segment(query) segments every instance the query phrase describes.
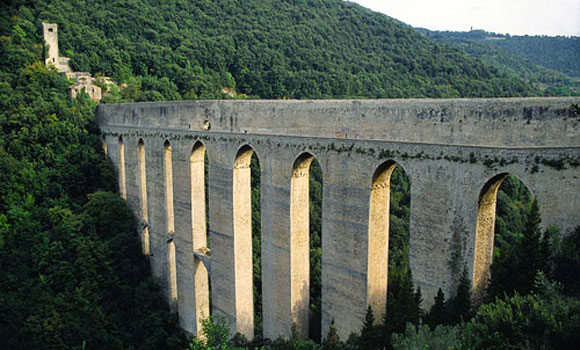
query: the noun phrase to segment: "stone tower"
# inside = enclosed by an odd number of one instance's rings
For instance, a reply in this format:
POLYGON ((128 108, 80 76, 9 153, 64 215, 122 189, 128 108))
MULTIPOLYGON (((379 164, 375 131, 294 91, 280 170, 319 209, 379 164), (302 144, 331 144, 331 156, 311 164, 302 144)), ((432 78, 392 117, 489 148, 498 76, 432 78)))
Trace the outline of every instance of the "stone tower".
POLYGON ((58 59, 59 55, 58 48, 58 29, 57 24, 53 23, 46 23, 42 22, 43 30, 43 35, 45 43, 48 47, 48 52, 47 63, 49 62, 56 66, 58 59))
POLYGON ((70 59, 66 57, 59 57, 58 40, 58 27, 56 23, 47 23, 43 22, 43 35, 45 43, 48 47, 48 56, 45 61, 46 66, 52 65, 56 67, 57 71, 62 72, 72 72, 69 64, 70 59))

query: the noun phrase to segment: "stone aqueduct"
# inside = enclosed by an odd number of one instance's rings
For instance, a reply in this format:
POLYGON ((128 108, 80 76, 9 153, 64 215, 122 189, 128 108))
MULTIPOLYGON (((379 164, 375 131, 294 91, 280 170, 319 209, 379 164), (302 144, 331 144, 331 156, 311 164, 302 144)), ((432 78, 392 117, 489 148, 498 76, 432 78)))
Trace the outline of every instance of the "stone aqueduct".
POLYGON ((565 232, 580 224, 580 118, 571 106, 580 102, 578 98, 533 98, 523 99, 269 101, 203 101, 101 105, 96 114, 108 155, 118 171, 121 192, 138 217, 144 253, 149 255, 153 273, 161 280, 166 296, 179 313, 181 326, 195 335, 202 315, 219 312, 231 321, 234 329, 252 338, 253 330, 251 214, 249 161, 255 151, 261 166, 261 236, 263 315, 263 328, 265 337, 289 336, 293 321, 304 335, 308 326, 308 170, 313 156, 319 161, 323 172, 322 237, 322 327, 324 335, 333 319, 342 338, 360 329, 367 305, 383 311, 386 300, 390 176, 395 163, 403 167, 411 181, 410 261, 415 285, 421 287, 425 304, 429 304, 440 286, 449 295, 464 264, 472 275, 476 296, 486 281, 492 256, 496 193, 505 174, 513 174, 525 183, 540 202, 544 226, 557 225, 565 232), (204 153, 208 158, 208 177, 204 180, 204 153), (211 277, 211 306, 207 280, 211 277), (206 209, 205 180, 209 197, 206 209), (206 210, 211 224, 207 230, 206 210))

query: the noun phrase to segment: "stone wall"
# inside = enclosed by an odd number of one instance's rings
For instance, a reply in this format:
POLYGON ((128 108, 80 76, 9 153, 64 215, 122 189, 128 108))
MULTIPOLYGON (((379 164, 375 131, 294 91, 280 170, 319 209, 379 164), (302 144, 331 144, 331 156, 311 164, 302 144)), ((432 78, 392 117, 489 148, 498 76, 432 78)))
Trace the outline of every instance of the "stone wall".
POLYGON ((96 102, 100 101, 102 97, 102 88, 95 84, 96 82, 95 78, 93 78, 91 74, 86 72, 70 72, 66 74, 67 78, 73 80, 74 84, 69 88, 68 94, 70 98, 76 98, 79 93, 83 92, 87 93, 92 100, 96 102))
POLYGON ((431 303, 439 287, 450 296, 463 265, 467 266, 475 281, 483 275, 473 267, 485 261, 485 251, 493 241, 493 234, 476 245, 476 229, 481 223, 484 194, 504 174, 513 174, 523 181, 540 202, 544 226, 557 225, 565 232, 580 224, 577 214, 580 207, 580 119, 570 108, 579 98, 535 98, 531 99, 316 101, 208 101, 101 105, 97 112, 97 120, 105 139, 109 157, 125 177, 127 200, 139 218, 143 218, 141 197, 143 190, 138 158, 146 159, 147 226, 153 274, 163 280, 165 293, 170 298, 169 240, 173 241, 176 249, 177 299, 176 304, 183 329, 196 333, 201 309, 206 307, 207 295, 200 288, 195 266, 204 264, 211 278, 212 312, 224 315, 235 329, 248 333, 248 321, 239 315, 247 303, 236 291, 238 247, 234 203, 239 203, 240 195, 235 189, 236 154, 251 147, 261 162, 262 295, 263 299, 264 335, 272 339, 290 334, 292 320, 300 320, 300 303, 293 292, 292 228, 293 202, 295 166, 312 155, 320 162, 323 173, 322 244, 322 321, 324 335, 333 319, 343 339, 361 327, 367 305, 382 305, 380 286, 367 278, 384 270, 371 268, 373 249, 369 249, 369 232, 374 232, 372 209, 373 188, 386 181, 373 182, 373 175, 395 163, 403 167, 411 182, 410 261, 415 285, 422 288, 425 308, 431 303), (192 177, 192 153, 202 143, 208 155, 209 235, 211 253, 194 240, 198 201, 193 206, 191 193, 199 190, 200 182, 192 177), (167 232, 165 165, 163 155, 166 142, 171 143, 172 155, 175 233, 167 232), (124 148, 124 164, 119 164, 119 144, 124 148), (139 144, 144 145, 145 157, 138 157, 139 144))
POLYGON ((579 98, 507 98, 503 99, 407 100, 389 100, 249 101, 193 101, 115 105, 102 107, 103 123, 110 125, 121 125, 166 129, 200 131, 207 129, 207 122, 212 132, 240 133, 311 137, 362 139, 452 145, 493 146, 501 147, 576 146, 580 144, 579 118, 569 106, 573 103, 579 103, 579 98))

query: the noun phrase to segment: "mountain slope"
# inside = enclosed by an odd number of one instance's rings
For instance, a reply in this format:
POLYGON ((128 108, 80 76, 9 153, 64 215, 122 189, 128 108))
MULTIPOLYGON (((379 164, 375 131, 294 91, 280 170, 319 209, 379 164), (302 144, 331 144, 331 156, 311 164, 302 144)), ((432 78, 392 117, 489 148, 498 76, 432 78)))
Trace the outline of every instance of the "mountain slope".
POLYGON ((21 32, 15 31, 9 36, 0 36, 0 316, 0 349, 184 349, 186 339, 178 331, 177 317, 170 314, 160 289, 150 274, 149 262, 142 256, 133 217, 124 200, 113 192, 117 187, 113 168, 102 153, 102 144, 94 123, 94 104, 85 93, 74 99, 67 98, 68 83, 65 77, 45 67, 37 50, 41 46, 21 32))
POLYGON ((125 94, 128 99, 145 100, 224 97, 223 87, 234 87, 240 93, 262 98, 433 97, 520 96, 538 93, 530 85, 501 73, 496 69, 449 47, 432 42, 412 29, 388 17, 339 0, 245 0, 190 1, 126 0, 112 3, 107 1, 19 0, 5 6, 4 17, 19 14, 18 26, 29 35, 37 35, 41 20, 59 23, 61 52, 72 59, 73 68, 80 71, 103 72, 132 87, 125 94))
POLYGON ((517 76, 539 87, 547 95, 580 95, 580 37, 513 36, 491 33, 481 30, 473 30, 469 32, 432 31, 421 28, 416 29, 431 39, 454 47, 464 51, 471 56, 478 58, 511 76, 517 76))

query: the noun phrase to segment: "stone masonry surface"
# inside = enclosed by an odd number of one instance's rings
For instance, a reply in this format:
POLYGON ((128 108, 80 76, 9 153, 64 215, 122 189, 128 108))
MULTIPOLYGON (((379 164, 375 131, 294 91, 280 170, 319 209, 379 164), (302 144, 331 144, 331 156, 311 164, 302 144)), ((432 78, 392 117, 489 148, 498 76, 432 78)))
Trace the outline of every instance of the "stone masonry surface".
POLYGON ((252 337, 252 304, 244 290, 251 287, 251 274, 247 270, 248 244, 247 219, 247 155, 255 152, 261 164, 261 216, 263 320, 265 337, 289 336, 293 319, 301 330, 307 328, 300 291, 294 292, 305 274, 290 250, 295 243, 291 227, 304 227, 297 218, 304 203, 297 177, 302 159, 317 158, 323 170, 322 247, 322 335, 334 319, 341 338, 360 330, 367 305, 385 305, 387 279, 380 276, 369 282, 368 276, 381 275, 387 270, 368 265, 385 251, 369 248, 369 241, 384 247, 389 238, 380 235, 388 221, 374 206, 388 197, 389 171, 374 173, 395 163, 403 167, 411 182, 410 261, 415 285, 421 287, 426 308, 440 287, 449 296, 464 265, 470 270, 476 295, 487 277, 493 243, 493 226, 495 219, 495 193, 506 173, 520 178, 540 202, 543 226, 558 225, 564 234, 580 223, 577 213, 580 208, 580 117, 571 106, 580 103, 580 98, 511 98, 501 99, 409 100, 194 101, 100 105, 96 115, 110 158, 123 178, 121 185, 137 217, 154 273, 162 282, 168 300, 174 296, 182 327, 195 335, 201 317, 211 312, 224 315, 236 329, 252 337), (208 208, 202 199, 203 165, 199 152, 207 152, 208 208), (172 190, 167 189, 164 149, 171 144, 172 190), (171 191, 174 232, 167 232, 166 191, 171 191), (211 282, 211 307, 208 298, 208 275, 211 282), (171 287, 176 273, 177 291, 171 287), (208 230, 209 249, 204 233, 208 230), (207 227, 204 212, 209 213, 207 227))

